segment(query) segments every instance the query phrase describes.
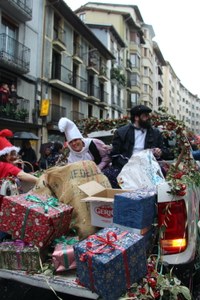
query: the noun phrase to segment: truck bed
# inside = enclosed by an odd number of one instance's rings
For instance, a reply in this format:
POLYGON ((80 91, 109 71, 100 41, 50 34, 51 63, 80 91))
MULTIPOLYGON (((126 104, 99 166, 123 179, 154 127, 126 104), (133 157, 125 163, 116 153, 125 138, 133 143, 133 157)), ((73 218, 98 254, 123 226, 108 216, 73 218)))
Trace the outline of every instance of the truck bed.
POLYGON ((76 296, 81 298, 92 299, 98 299, 99 297, 97 294, 92 292, 86 288, 83 287, 77 284, 75 272, 70 272, 66 274, 68 275, 62 276, 54 276, 50 277, 42 274, 27 274, 27 273, 23 271, 19 271, 0 269, 0 278, 17 281, 26 284, 37 287, 46 289, 50 289, 52 288, 57 292, 65 293, 71 295, 76 296))

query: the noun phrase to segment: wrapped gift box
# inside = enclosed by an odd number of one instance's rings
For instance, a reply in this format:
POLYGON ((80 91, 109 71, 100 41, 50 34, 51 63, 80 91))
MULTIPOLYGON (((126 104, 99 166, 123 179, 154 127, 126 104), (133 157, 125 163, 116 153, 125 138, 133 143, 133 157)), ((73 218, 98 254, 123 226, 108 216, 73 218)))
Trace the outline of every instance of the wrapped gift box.
POLYGON ((4 242, 0 243, 0 268, 3 269, 17 270, 32 271, 38 271, 41 269, 40 260, 40 254, 39 250, 36 246, 30 245, 28 245, 23 242, 19 240, 15 240, 17 241, 4 242))
POLYGON ((90 236, 86 239, 74 245, 77 268, 77 275, 79 280, 82 285, 98 293, 103 299, 116 300, 132 284, 142 278, 147 273, 146 264, 146 255, 143 238, 141 235, 135 234, 128 231, 124 231, 116 227, 114 228, 105 228, 99 231, 97 234, 90 236))
POLYGON ((58 203, 58 200, 56 198, 39 195, 35 196, 30 194, 23 194, 16 196, 4 197, 0 199, 0 230, 11 234, 13 239, 20 239, 28 243, 31 243, 39 247, 44 247, 48 245, 56 238, 67 233, 69 228, 70 223, 73 209, 71 206, 64 204, 58 203))
POLYGON ((62 272, 68 270, 77 268, 76 267, 76 263, 74 255, 74 250, 73 245, 79 241, 78 237, 74 237, 70 238, 67 238, 63 241, 58 239, 57 243, 52 254, 52 261, 56 272, 62 272))
POLYGON ((151 190, 141 189, 130 192, 126 192, 119 195, 115 195, 114 201, 113 214, 113 223, 133 228, 142 229, 146 228, 150 226, 154 223, 154 219, 156 215, 156 200, 157 198, 155 192, 151 190))

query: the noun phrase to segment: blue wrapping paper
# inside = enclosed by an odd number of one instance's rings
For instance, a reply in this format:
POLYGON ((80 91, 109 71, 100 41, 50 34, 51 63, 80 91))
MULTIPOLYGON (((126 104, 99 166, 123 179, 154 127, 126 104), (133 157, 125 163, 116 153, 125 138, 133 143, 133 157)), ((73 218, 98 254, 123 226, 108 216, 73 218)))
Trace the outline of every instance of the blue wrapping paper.
POLYGON ((113 223, 133 228, 142 229, 151 225, 154 223, 154 219, 156 215, 156 196, 154 192, 143 189, 138 190, 131 192, 123 192, 125 193, 115 195, 114 199, 113 212, 113 223))
POLYGON ((147 273, 146 260, 146 254, 143 237, 140 235, 128 232, 115 227, 111 228, 105 228, 101 230, 96 234, 74 245, 75 257, 77 268, 77 275, 81 284, 99 294, 103 299, 110 300, 115 300, 122 295, 130 285, 142 278, 147 273), (112 242, 116 247, 112 248, 110 245, 102 246, 102 243, 95 239, 99 237, 107 240, 109 234, 112 242), (117 234, 117 240, 114 240, 112 234, 117 234), (101 251, 104 253, 91 253, 96 251, 101 251), (92 249, 88 246, 92 246, 92 249))

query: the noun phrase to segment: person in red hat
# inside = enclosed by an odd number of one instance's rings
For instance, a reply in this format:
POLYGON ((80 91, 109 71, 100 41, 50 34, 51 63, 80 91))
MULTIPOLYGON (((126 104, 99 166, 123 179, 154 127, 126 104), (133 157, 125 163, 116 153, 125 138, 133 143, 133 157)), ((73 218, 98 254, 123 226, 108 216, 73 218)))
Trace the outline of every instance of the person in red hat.
POLYGON ((0 179, 2 179, 13 176, 18 178, 19 180, 34 183, 34 184, 37 182, 38 178, 28 173, 26 173, 21 169, 17 167, 14 163, 17 159, 17 153, 21 150, 17 147, 11 144, 7 137, 12 137, 13 135, 12 131, 8 129, 3 129, 5 130, 0 131, 0 179))

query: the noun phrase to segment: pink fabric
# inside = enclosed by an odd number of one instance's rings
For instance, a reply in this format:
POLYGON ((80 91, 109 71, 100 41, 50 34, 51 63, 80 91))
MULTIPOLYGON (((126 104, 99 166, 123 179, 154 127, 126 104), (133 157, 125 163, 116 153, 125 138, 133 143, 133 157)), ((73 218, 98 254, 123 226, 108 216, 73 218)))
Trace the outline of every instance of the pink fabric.
POLYGON ((111 159, 109 155, 111 150, 111 147, 108 145, 107 145, 102 141, 98 139, 92 139, 92 140, 95 144, 97 148, 102 159, 99 165, 98 166, 100 169, 101 170, 107 166, 111 161, 111 159))
POLYGON ((54 251, 52 255, 52 260, 55 268, 57 272, 60 272, 76 268, 76 264, 74 256, 74 252, 73 245, 71 245, 57 244, 54 251), (64 251, 66 251, 67 258, 68 262, 68 266, 66 266, 64 256, 64 251))

